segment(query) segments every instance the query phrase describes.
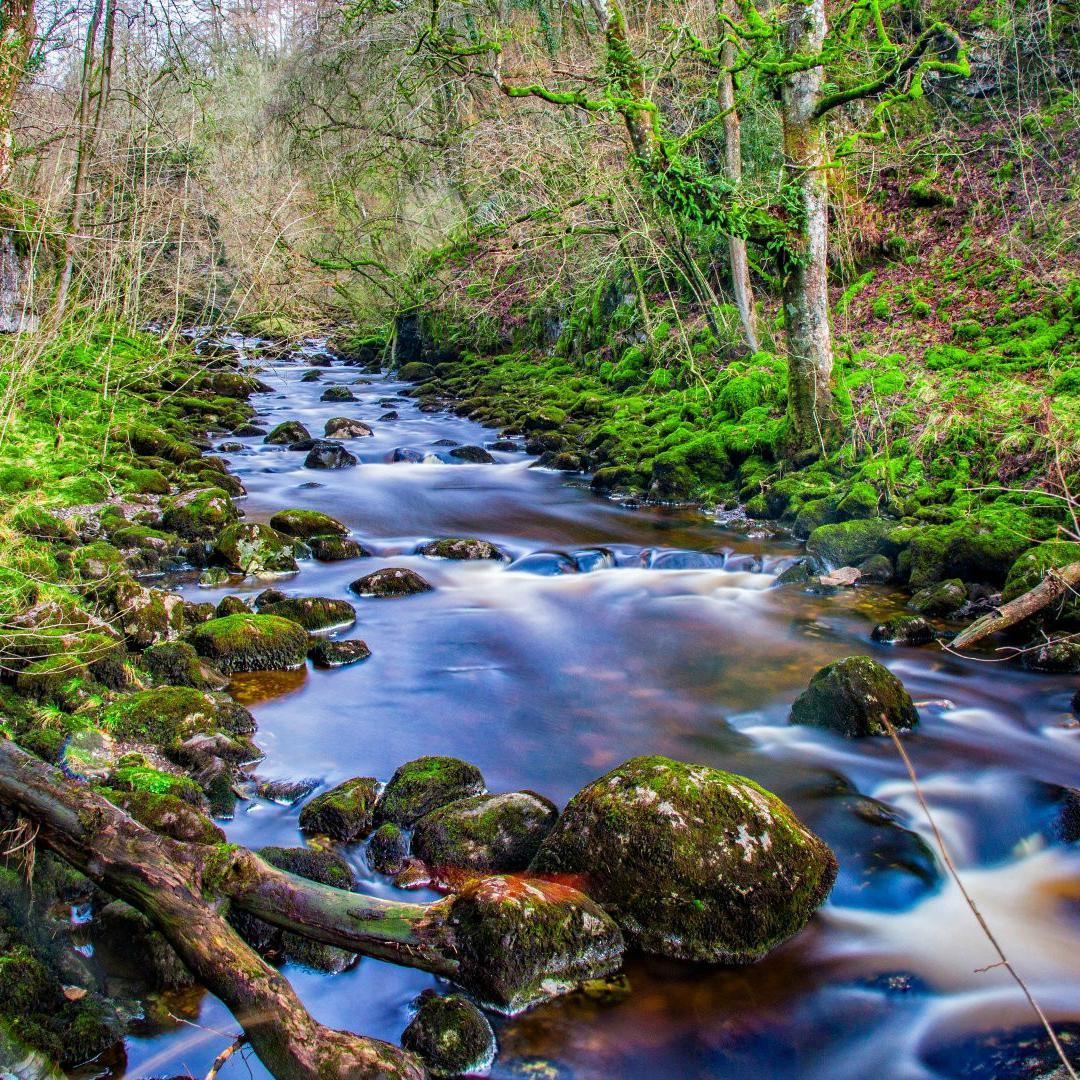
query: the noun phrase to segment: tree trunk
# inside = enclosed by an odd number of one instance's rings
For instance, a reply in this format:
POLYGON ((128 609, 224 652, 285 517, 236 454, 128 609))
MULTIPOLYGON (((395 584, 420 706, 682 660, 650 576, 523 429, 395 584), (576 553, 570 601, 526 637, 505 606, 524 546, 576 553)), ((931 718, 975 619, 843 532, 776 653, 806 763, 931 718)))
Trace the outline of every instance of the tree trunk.
MULTIPOLYGON (((724 113, 725 165, 728 178, 737 185, 742 179, 741 127, 734 94, 734 78, 731 70, 735 61, 735 46, 726 40, 720 49, 719 104, 724 113)), ((728 239, 730 269, 734 295, 749 352, 759 352, 760 342, 747 256, 746 239, 732 235, 728 239)))
POLYGON ((15 159, 13 110, 15 97, 24 74, 31 52, 36 31, 33 0, 4 0, 0 6, 0 191, 6 190, 15 159))
MULTIPOLYGON (((786 182, 797 190, 801 221, 799 245, 784 276, 783 301, 788 353, 788 409, 793 447, 800 449, 824 446, 834 418, 831 391, 832 351, 827 288, 828 189, 825 166, 827 160, 823 121, 815 115, 825 77, 822 65, 789 73, 782 86, 782 116, 786 182)), ((824 0, 789 0, 786 22, 785 56, 791 60, 820 54, 826 31, 824 0)))

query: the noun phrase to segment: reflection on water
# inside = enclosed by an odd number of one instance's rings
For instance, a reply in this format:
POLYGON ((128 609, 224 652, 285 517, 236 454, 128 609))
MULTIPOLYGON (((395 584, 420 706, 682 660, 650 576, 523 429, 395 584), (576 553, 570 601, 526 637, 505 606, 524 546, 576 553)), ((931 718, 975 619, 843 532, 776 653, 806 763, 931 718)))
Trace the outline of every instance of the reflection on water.
MULTIPOLYGON (((378 422, 401 385, 377 376, 349 404, 318 401, 326 385, 358 378, 350 368, 329 368, 320 383, 300 384, 303 364, 283 364, 265 376, 280 392, 256 399, 266 425, 297 417, 317 436, 330 416, 369 421, 376 435, 345 444, 362 462, 356 469, 315 473, 302 467, 303 455, 246 438, 244 451, 226 455, 250 491, 242 507, 253 521, 289 506, 319 509, 343 519, 374 556, 344 563, 305 562, 299 576, 274 584, 288 592, 353 599, 359 618, 342 636, 364 638, 374 655, 354 668, 238 676, 231 689, 258 717, 262 778, 319 776, 327 785, 361 773, 387 778, 402 761, 427 753, 456 754, 479 764, 491 790, 533 788, 563 802, 596 774, 637 753, 656 752, 743 772, 776 792, 834 847, 842 869, 832 900, 804 932, 755 967, 731 970, 630 958, 626 986, 593 988, 496 1024, 501 1048, 493 1076, 620 1076, 935 1077, 967 1075, 943 1047, 993 1029, 1028 1026, 1031 1014, 995 958, 958 893, 944 875, 903 767, 888 741, 848 742, 785 723, 790 703, 819 666, 851 652, 871 653, 896 671, 922 706, 920 729, 904 738, 964 879, 1010 955, 1055 1019, 1080 1019, 1080 853, 1055 841, 1058 785, 1080 784, 1080 733, 1070 724, 1068 681, 960 660, 936 649, 881 648, 868 640, 873 623, 901 609, 903 599, 873 586, 828 596, 768 588, 776 568, 799 549, 789 542, 737 535, 698 511, 627 510, 556 474, 531 468, 524 454, 496 451, 490 465, 391 462, 397 448, 431 452, 439 440, 489 445, 495 434, 454 416, 421 413, 404 397, 393 402, 400 419, 378 422), (437 588, 421 597, 390 601, 351 597, 350 581, 386 564, 413 567, 437 588), (416 556, 417 543, 446 535, 478 536, 501 545, 514 563, 456 563, 416 556)), ((367 959, 339 976, 286 969, 315 1016, 327 1023, 396 1041, 407 1020, 408 1003, 432 978, 367 959)), ((173 1033, 131 1040, 128 1074, 204 1073, 227 1038, 175 1027, 173 1033)), ((239 844, 298 843, 297 810, 256 799, 242 804, 226 831, 239 844)), ((227 1035, 236 1025, 214 998, 197 998, 198 1024, 227 1035)), ((267 582, 250 581, 230 588, 188 590, 199 601, 258 592, 267 582)), ((386 892, 356 851, 350 854, 365 887, 386 892)), ((223 1075, 263 1074, 257 1062, 236 1062, 223 1075)))

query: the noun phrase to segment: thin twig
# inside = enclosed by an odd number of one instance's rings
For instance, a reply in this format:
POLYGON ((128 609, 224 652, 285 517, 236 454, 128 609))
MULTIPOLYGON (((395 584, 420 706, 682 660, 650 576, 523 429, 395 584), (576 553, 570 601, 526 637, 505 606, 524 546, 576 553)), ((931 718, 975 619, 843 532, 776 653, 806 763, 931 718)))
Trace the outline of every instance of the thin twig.
POLYGON ((225 1063, 234 1053, 245 1045, 248 1041, 246 1035, 241 1034, 215 1058, 210 1070, 207 1074, 205 1080, 214 1080, 225 1063))

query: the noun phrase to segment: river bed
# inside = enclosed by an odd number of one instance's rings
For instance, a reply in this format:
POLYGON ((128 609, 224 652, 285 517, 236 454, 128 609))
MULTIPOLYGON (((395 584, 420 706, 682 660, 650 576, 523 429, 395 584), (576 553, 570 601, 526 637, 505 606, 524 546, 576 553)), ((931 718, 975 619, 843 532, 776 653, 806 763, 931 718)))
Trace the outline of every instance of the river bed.
MULTIPOLYGON (((987 921, 1049 1015, 1059 1023, 1080 1022, 1080 847, 1056 839, 1058 785, 1080 785, 1080 730, 1068 708, 1075 681, 952 656, 937 646, 890 649, 870 642, 872 625, 903 608, 903 596, 874 585, 817 596, 798 587, 770 588, 775 575, 801 548, 788 539, 740 534, 699 510, 632 508, 592 495, 583 480, 537 468, 523 452, 493 452, 495 464, 393 462, 398 447, 446 455, 440 443, 490 445, 497 433, 449 413, 422 413, 394 379, 335 364, 316 382, 300 382, 309 362, 295 355, 260 373, 276 392, 253 398, 263 427, 298 418, 318 437, 331 416, 351 416, 371 424, 375 435, 345 443, 362 464, 336 472, 305 469, 304 456, 250 437, 226 458, 249 492, 239 503, 249 520, 263 521, 286 506, 321 510, 341 519, 375 556, 341 563, 303 562, 299 575, 271 583, 292 595, 320 595, 353 600, 358 622, 340 636, 364 638, 374 655, 351 668, 240 676, 231 689, 258 717, 261 778, 315 777, 328 786, 359 774, 387 779, 401 763, 424 754, 450 754, 478 764, 491 791, 533 789, 563 804, 584 784, 629 757, 653 752, 743 773, 775 792, 834 848, 841 868, 831 899, 802 933, 752 968, 726 969, 630 957, 623 980, 494 1022, 499 1043, 495 1077, 803 1077, 809 1080, 1029 1075, 997 1070, 995 1051, 955 1047, 988 1032, 1032 1026, 1035 1017, 1005 970, 991 966, 997 957, 943 867, 904 766, 888 739, 851 741, 786 723, 790 704, 820 666, 853 652, 871 654, 899 675, 920 707, 921 725, 904 739, 952 857, 987 921), (388 564, 413 567, 436 591, 404 600, 359 599, 348 592, 349 581, 388 564), (420 542, 442 536, 477 536, 500 544, 517 564, 450 562, 412 554, 420 542), (321 402, 321 392, 332 383, 350 383, 356 402, 321 402), (558 575, 562 553, 589 570, 558 575)), ((285 968, 312 1013, 324 1023, 397 1042, 417 992, 439 982, 427 974, 364 958, 340 975, 285 968)), ((227 1011, 208 994, 186 993, 166 1002, 174 1018, 128 1040, 128 1076, 204 1075, 237 1028, 227 1011)), ((255 799, 239 804, 228 839, 249 846, 301 844, 296 808, 255 799)), ((360 847, 347 852, 364 889, 421 901, 433 892, 403 893, 371 872, 360 847)), ((269 582, 250 580, 218 589, 183 586, 190 599, 258 593, 269 582)), ((221 1077, 267 1076, 257 1059, 234 1054, 221 1077)))

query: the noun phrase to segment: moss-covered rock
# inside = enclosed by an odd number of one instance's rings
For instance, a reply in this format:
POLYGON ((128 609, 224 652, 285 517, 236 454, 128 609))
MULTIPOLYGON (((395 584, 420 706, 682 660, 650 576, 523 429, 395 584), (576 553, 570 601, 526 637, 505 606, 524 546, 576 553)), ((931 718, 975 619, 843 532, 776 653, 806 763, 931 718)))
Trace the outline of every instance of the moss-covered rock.
POLYGON ((347 781, 312 799, 302 808, 299 818, 300 828, 306 833, 326 835, 333 839, 348 843, 359 841, 371 832, 378 791, 378 781, 371 777, 358 777, 347 781))
POLYGON ((272 528, 285 535, 301 539, 309 539, 315 537, 345 536, 349 531, 346 525, 329 515, 318 511, 300 509, 290 509, 276 512, 270 519, 269 523, 272 528))
POLYGON ((317 668, 330 669, 353 664, 368 659, 371 655, 371 651, 364 641, 357 638, 337 641, 319 640, 314 644, 309 652, 309 657, 317 668))
POLYGON ((955 578, 931 585, 917 591, 910 598, 909 605, 913 610, 925 616, 938 617, 947 615, 955 611, 966 602, 968 594, 967 589, 963 582, 955 578))
POLYGON ((327 438, 340 439, 348 439, 368 437, 374 434, 370 426, 356 419, 344 417, 337 417, 327 420, 324 429, 324 433, 327 438))
POLYGON ((206 845, 213 845, 225 842, 226 838, 221 829, 189 802, 170 794, 163 794, 142 790, 121 791, 113 790, 106 793, 109 800, 151 830, 180 841, 206 845))
POLYGON ((162 526, 166 529, 186 539, 211 539, 228 525, 236 521, 238 515, 234 502, 228 493, 219 487, 206 487, 187 491, 163 502, 162 526))
POLYGON ((366 597, 404 597, 431 591, 433 587, 420 575, 411 569, 400 567, 389 567, 374 572, 352 582, 348 588, 356 594, 366 597))
POLYGON ((841 520, 862 519, 874 518, 878 514, 879 496, 877 491, 871 484, 864 482, 854 483, 837 505, 837 512, 841 520))
POLYGON ((290 598, 260 607, 260 613, 289 619, 310 631, 316 631, 349 626, 355 622, 356 616, 354 607, 346 601, 322 597, 300 597, 290 598))
POLYGON ((101 717, 101 726, 117 739, 135 742, 144 742, 168 748, 176 745, 193 735, 219 733, 247 736, 256 730, 255 720, 249 711, 226 695, 177 686, 164 686, 127 695, 105 708, 101 717))
POLYGON ((579 875, 587 892, 615 918, 632 943, 645 951, 685 959, 732 963, 752 962, 801 929, 827 896, 836 875, 837 863, 828 847, 802 824, 781 800, 742 776, 657 756, 634 758, 587 786, 572 799, 533 863, 535 873, 579 875))
POLYGON ((248 606, 239 596, 233 595, 223 597, 214 608, 214 617, 219 618, 234 614, 244 614, 250 610, 248 606))
POLYGON ((1034 642, 1022 653, 1022 662, 1025 669, 1050 674, 1072 674, 1080 672, 1080 642, 1058 638, 1034 642))
POLYGON ((872 632, 872 640, 884 644, 892 644, 916 646, 926 644, 933 640, 934 634, 932 627, 925 619, 918 616, 899 615, 875 626, 872 632))
POLYGON ((453 560, 489 560, 506 561, 509 557, 494 544, 486 540, 467 538, 444 538, 423 543, 417 547, 417 554, 453 560))
POLYGON ((309 645, 309 634, 295 622, 277 616, 260 614, 237 614, 207 622, 188 633, 188 640, 198 653, 226 673, 295 668, 303 665, 309 645))
POLYGON ((887 668, 866 656, 853 656, 844 658, 821 669, 813 676, 807 689, 793 703, 789 722, 826 728, 848 737, 889 734, 885 719, 896 729, 907 729, 916 726, 919 718, 912 699, 900 681, 887 668))
POLYGON ((320 396, 320 401, 333 402, 351 402, 357 400, 352 391, 347 386, 339 385, 334 385, 326 388, 320 396))
POLYGON ((110 787, 120 792, 141 792, 172 797, 196 807, 202 804, 203 800, 199 787, 187 776, 173 771, 169 772, 150 766, 140 754, 129 755, 110 773, 107 782, 110 787))
POLYGON ((131 648, 141 650, 175 636, 185 626, 185 613, 184 602, 180 596, 157 589, 147 588, 128 578, 120 578, 112 589, 112 607, 115 612, 114 627, 120 631, 131 648))
POLYGON ((529 791, 492 795, 482 795, 455 801, 436 809, 416 822, 412 839, 412 852, 430 866, 500 873, 519 871, 527 868, 558 818, 558 810, 550 800, 529 791))
POLYGON ((1001 527, 997 528, 971 521, 958 521, 947 525, 931 526, 911 531, 909 550, 910 586, 915 591, 944 579, 958 578, 966 582, 982 582, 1002 584, 1014 562, 1028 546, 1027 540, 1012 529, 1001 527))
POLYGON ((437 1077, 451 1077, 484 1074, 493 1062, 496 1048, 494 1032, 486 1017, 475 1005, 459 995, 441 996, 432 990, 425 990, 417 1000, 415 1015, 400 1037, 403 1048, 418 1054, 423 1060, 430 1075, 437 1077))
MULTIPOLYGON (((1004 585, 1002 598, 1005 603, 1014 600, 1039 584, 1051 569, 1058 569, 1080 560, 1080 543, 1053 541, 1032 547, 1017 558, 1010 569, 1004 585)), ((1075 593, 1066 591, 1060 599, 1045 609, 1042 616, 1052 622, 1068 629, 1080 629, 1080 598, 1075 593)))
POLYGON ((375 814, 376 823, 390 822, 403 827, 410 827, 425 815, 451 802, 481 794, 484 790, 483 776, 475 766, 456 758, 443 756, 425 756, 406 763, 396 771, 384 790, 378 802, 375 814))
POLYGON ((328 562, 345 561, 356 558, 370 556, 371 552, 356 540, 346 537, 314 537, 308 543, 313 557, 319 561, 328 562))
POLYGON ((818 526, 810 534, 807 543, 807 553, 829 570, 844 566, 854 566, 871 556, 880 552, 884 541, 894 526, 880 519, 853 520, 818 526))
POLYGON ((447 922, 453 931, 462 981, 482 1004, 511 1015, 589 979, 608 975, 620 965, 624 944, 623 936, 612 917, 593 900, 565 884, 515 875, 482 877, 471 881, 453 900, 447 922))
POLYGON ((493 464, 495 460, 489 452, 483 448, 478 446, 467 445, 455 447, 447 452, 449 457, 471 464, 493 464))
POLYGON ((144 651, 141 658, 141 664, 149 672, 156 683, 210 690, 223 690, 228 681, 225 675, 200 658, 191 645, 181 640, 157 644, 144 651))
POLYGON ((231 569, 247 575, 272 576, 291 574, 298 571, 294 540, 261 523, 236 523, 221 532, 214 544, 214 551, 217 558, 231 569))
POLYGON ((304 467, 312 469, 333 470, 355 467, 359 464, 359 459, 347 450, 338 442, 323 440, 317 440, 309 450, 304 460, 304 467))
POLYGON ((263 442, 274 445, 286 445, 310 439, 311 435, 307 428, 297 420, 290 420, 277 424, 265 437, 263 442))
POLYGON ((372 870, 385 875, 395 875, 402 869, 409 854, 409 842, 407 834, 399 827, 390 823, 384 823, 371 836, 367 850, 367 860, 372 870))

